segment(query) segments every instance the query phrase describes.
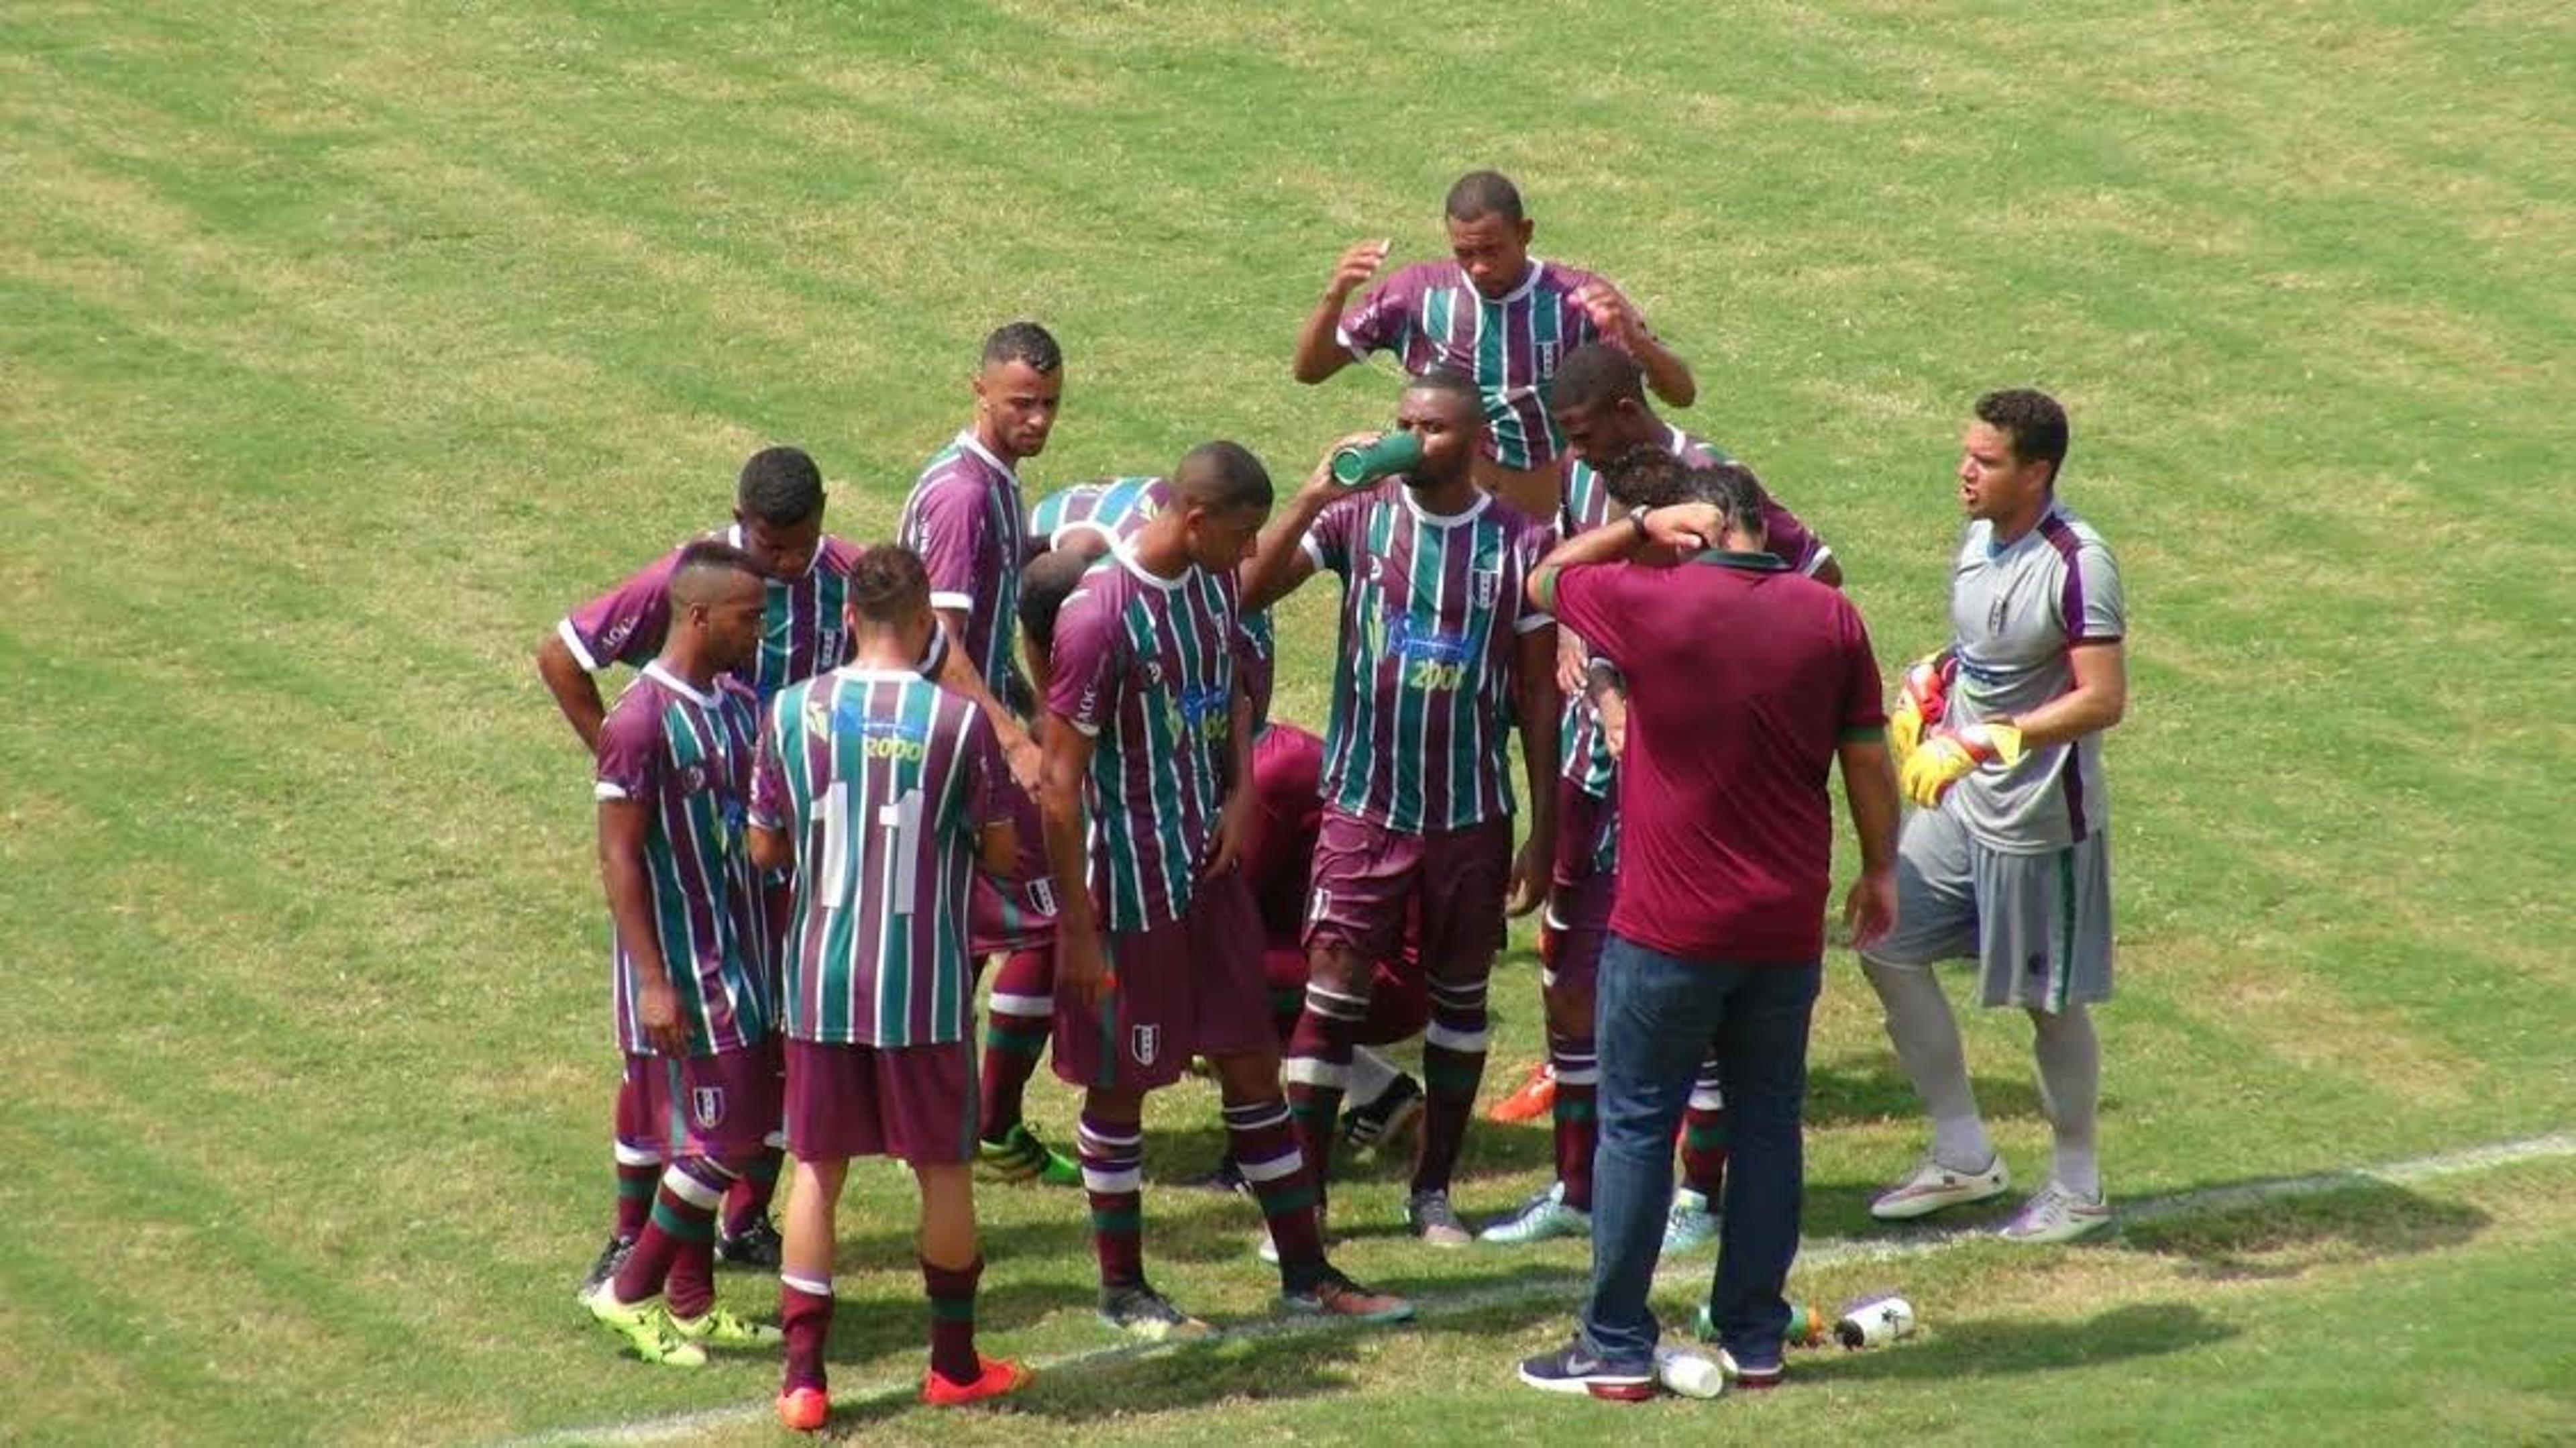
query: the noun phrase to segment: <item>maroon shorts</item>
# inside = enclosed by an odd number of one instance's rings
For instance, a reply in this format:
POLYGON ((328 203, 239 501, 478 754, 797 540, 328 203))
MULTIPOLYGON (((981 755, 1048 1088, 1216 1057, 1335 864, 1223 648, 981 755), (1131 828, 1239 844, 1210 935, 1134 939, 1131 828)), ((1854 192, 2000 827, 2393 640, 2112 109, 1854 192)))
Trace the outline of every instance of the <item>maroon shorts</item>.
POLYGON ((1202 884, 1183 918, 1144 931, 1107 933, 1107 957, 1116 985, 1096 1009, 1063 988, 1056 991, 1052 1054, 1057 1076, 1071 1084, 1098 1089, 1149 1090, 1178 1080, 1192 1055, 1220 1056, 1277 1051, 1278 1043, 1268 1008, 1262 962, 1262 934, 1258 914, 1240 869, 1202 884))
POLYGON ((916 1165, 954 1165, 973 1160, 979 1123, 975 1052, 969 1040, 893 1048, 792 1040, 787 1041, 786 1133, 789 1151, 800 1160, 817 1161, 884 1155, 916 1165))
POLYGON ((693 1154, 726 1159, 759 1152, 780 1123, 776 1043, 775 1038, 745 1049, 679 1058, 637 1053, 625 1057, 634 1118, 630 1125, 621 1102, 620 1136, 633 1132, 635 1146, 660 1148, 667 1158, 693 1154))
POLYGON ((1459 830, 1413 835, 1391 830, 1329 809, 1323 818, 1313 864, 1304 944, 1349 950, 1367 960, 1397 959, 1418 901, 1418 948, 1420 959, 1432 968, 1488 967, 1503 945, 1513 839, 1512 823, 1508 816, 1459 830))
POLYGON ((979 871, 974 873, 970 899, 969 951, 979 962, 988 955, 1010 953, 1042 946, 1053 939, 1056 909, 1039 808, 1027 793, 1008 781, 1002 786, 1012 805, 1012 820, 1018 843, 1017 867, 1011 880, 998 880, 979 871))

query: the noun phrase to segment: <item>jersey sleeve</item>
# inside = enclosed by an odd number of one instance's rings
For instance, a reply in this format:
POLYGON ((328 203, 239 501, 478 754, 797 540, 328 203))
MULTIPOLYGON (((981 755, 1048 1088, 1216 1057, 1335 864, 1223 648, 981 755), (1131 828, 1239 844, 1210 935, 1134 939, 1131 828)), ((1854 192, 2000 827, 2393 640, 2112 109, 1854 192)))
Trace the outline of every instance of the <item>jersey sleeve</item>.
POLYGON ((660 712, 648 690, 630 689, 604 719, 597 743, 594 794, 598 800, 650 801, 660 781, 662 749, 660 712))
POLYGON ((786 830, 793 809, 783 756, 785 727, 793 709, 800 708, 807 691, 802 687, 781 691, 764 711, 753 762, 748 818, 756 828, 786 830))
POLYGON ((972 610, 979 577, 978 561, 995 541, 987 538, 985 499, 972 479, 952 473, 925 483, 910 515, 907 543, 923 558, 934 609, 972 610))
POLYGON ((597 673, 618 662, 639 668, 659 653, 669 622, 668 584, 679 554, 676 549, 599 596, 577 607, 558 624, 558 635, 584 670, 597 673))
POLYGON ((1337 330, 1337 338, 1355 360, 1364 362, 1372 352, 1387 351, 1402 354, 1411 338, 1419 289, 1415 267, 1405 267, 1367 294, 1358 306, 1343 315, 1337 330))
POLYGON ((1796 514, 1767 496, 1763 508, 1767 551, 1786 562, 1792 570, 1804 576, 1811 576, 1831 555, 1830 548, 1796 514))
POLYGON ((1857 608, 1836 592, 1838 630, 1843 654, 1842 696, 1837 723, 1838 739, 1846 742, 1875 739, 1883 735, 1886 723, 1882 680, 1864 622, 1857 608))
POLYGON ((2088 540, 2080 544, 2065 572, 2058 602, 2058 612, 2069 646, 2120 642, 2125 635, 2125 602, 2116 564, 2108 548, 2097 541, 2088 540))
POLYGON ((1018 789, 1007 773, 996 733, 980 712, 967 704, 963 717, 959 764, 964 773, 960 795, 963 805, 962 824, 969 831, 979 831, 990 825, 1011 820, 1015 813, 1010 792, 1018 789))
POLYGON ((1117 709, 1119 681, 1127 653, 1107 588, 1097 572, 1068 596, 1059 614, 1053 644, 1048 707, 1086 735, 1096 735, 1117 709))
POLYGON ((1329 571, 1348 581, 1353 545, 1361 530, 1361 522, 1370 500, 1364 496, 1338 500, 1324 510, 1301 542, 1301 546, 1319 570, 1329 571))

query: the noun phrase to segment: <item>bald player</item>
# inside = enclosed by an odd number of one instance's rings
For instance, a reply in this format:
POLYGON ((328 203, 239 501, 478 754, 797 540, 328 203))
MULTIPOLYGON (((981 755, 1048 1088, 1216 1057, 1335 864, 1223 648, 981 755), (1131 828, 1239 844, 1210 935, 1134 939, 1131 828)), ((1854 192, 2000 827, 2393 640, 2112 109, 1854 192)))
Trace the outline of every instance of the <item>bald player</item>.
POLYGON ((1179 1079, 1192 1054, 1207 1056, 1217 1071, 1230 1147, 1260 1207, 1279 1256, 1283 1302, 1292 1311, 1378 1322, 1410 1318, 1411 1304, 1359 1286, 1327 1263, 1317 1227, 1317 1196, 1283 1097, 1261 972, 1259 923, 1238 864, 1252 816, 1250 702, 1238 685, 1235 573, 1271 507, 1270 481, 1256 459, 1238 445, 1218 442, 1192 449, 1172 475, 1173 503, 1090 569, 1053 621, 1044 740, 1046 843, 1061 902, 1053 1062, 1060 1077, 1085 1089, 1079 1140, 1102 1284, 1100 1315, 1113 1327, 1149 1342, 1208 1332, 1148 1282, 1142 1252, 1142 1110, 1144 1094, 1179 1079))
POLYGON ((1374 352, 1391 352, 1412 376, 1443 367, 1472 379, 1482 402, 1488 430, 1477 466, 1478 482, 1532 518, 1547 519, 1556 508, 1561 440, 1546 409, 1550 383, 1566 353, 1587 343, 1608 342, 1638 359, 1658 396, 1681 408, 1694 401, 1697 386, 1686 364, 1657 339, 1631 302, 1608 279, 1530 254, 1535 229, 1512 182, 1495 171, 1474 171, 1457 180, 1443 207, 1451 260, 1406 265, 1345 313, 1350 297, 1384 266, 1392 244, 1384 239, 1358 243, 1343 255, 1297 340, 1293 371, 1298 382, 1318 383, 1374 352))

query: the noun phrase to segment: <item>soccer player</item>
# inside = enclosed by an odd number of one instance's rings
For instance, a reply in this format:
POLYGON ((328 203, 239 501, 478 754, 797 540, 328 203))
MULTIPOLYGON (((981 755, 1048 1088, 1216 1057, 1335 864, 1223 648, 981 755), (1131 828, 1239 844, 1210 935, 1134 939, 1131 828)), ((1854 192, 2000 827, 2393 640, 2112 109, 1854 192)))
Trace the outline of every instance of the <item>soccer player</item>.
POLYGON ((1064 358, 1056 339, 1035 322, 1017 321, 989 334, 972 384, 973 423, 929 461, 903 506, 897 539, 922 557, 931 581, 931 599, 957 662, 940 679, 984 708, 1010 764, 1020 844, 1018 878, 977 880, 973 953, 1005 957, 991 984, 982 1076, 981 1161, 997 1177, 1071 1186, 1080 1179, 1075 1162, 1047 1145, 1023 1120, 1025 1089, 1043 1051, 1052 1018, 1053 928, 1057 905, 1045 869, 1041 827, 1032 793, 1038 780, 1038 752, 1023 720, 1035 712, 1034 698, 1013 662, 1011 636, 1026 549, 1025 504, 1016 468, 1045 449, 1062 401, 1064 358))
POLYGON ((1497 172, 1479 171, 1461 177, 1450 190, 1444 210, 1452 260, 1406 265, 1346 314, 1349 296, 1374 277, 1389 255, 1389 241, 1359 242, 1343 255, 1298 338, 1293 370, 1300 383, 1318 383, 1376 351, 1392 352, 1409 375, 1446 367, 1476 383, 1488 425, 1478 468, 1478 481, 1533 519, 1551 517, 1557 502, 1556 462, 1562 443, 1547 412, 1547 391, 1563 355, 1584 344, 1606 340, 1638 358, 1658 394, 1676 406, 1690 406, 1697 388, 1687 365, 1658 340, 1629 300, 1609 280, 1529 254, 1535 224, 1525 217, 1518 188, 1497 172))
MULTIPOLYGON (((754 454, 739 472, 732 525, 711 535, 743 550, 764 580, 758 647, 725 669, 765 700, 787 685, 839 664, 848 656, 843 611, 846 573, 858 554, 857 546, 823 532, 825 493, 821 473, 810 456, 795 447, 769 447, 754 454)), ((573 610, 538 645, 537 671, 585 749, 595 754, 605 708, 594 676, 616 663, 642 668, 659 654, 671 622, 668 582, 687 546, 682 545, 608 592, 573 610)), ((582 1285, 584 1299, 614 1274, 642 1230, 663 1166, 657 1125, 628 1086, 620 1091, 613 1153, 618 1193, 617 1224, 582 1285)), ((716 1250, 720 1260, 775 1268, 779 1240, 767 1214, 780 1162, 775 1144, 751 1164, 729 1198, 716 1250)))
MULTIPOLYGON (((1610 737, 1626 710, 1615 675, 1573 631, 1559 626, 1558 679, 1567 699, 1561 735, 1557 855, 1549 904, 1542 923, 1542 984, 1550 1045, 1543 1086, 1516 1091, 1514 1101, 1544 1096, 1552 1120, 1559 1177, 1550 1188, 1480 1235, 1489 1242, 1520 1243, 1588 1232, 1598 1073, 1592 1017, 1598 962, 1607 939, 1617 866, 1616 755, 1610 737)), ((1691 500, 1693 471, 1727 460, 1722 450, 1690 437, 1653 414, 1637 361, 1612 347, 1594 344, 1569 352, 1558 370, 1549 406, 1566 441, 1564 496, 1557 523, 1559 537, 1572 538, 1627 514, 1633 505, 1691 500)), ((1681 1148, 1683 1175, 1667 1220, 1664 1251, 1688 1250, 1715 1238, 1714 1206, 1722 1197, 1727 1131, 1718 1062, 1704 1062, 1685 1111, 1681 1148)), ((1793 570, 1839 587, 1842 572, 1826 544, 1789 510, 1765 494, 1766 545, 1793 570)))
POLYGON ((1142 1096, 1179 1078, 1194 1052, 1215 1065, 1231 1149, 1258 1202, 1279 1256, 1283 1299, 1290 1310, 1382 1322, 1410 1318, 1411 1304, 1361 1287, 1328 1264, 1317 1230, 1317 1197, 1280 1091, 1277 1053, 1264 1006, 1257 921, 1238 863, 1251 818, 1249 701, 1238 686, 1235 570, 1271 506, 1270 479, 1250 453, 1229 442, 1194 447, 1172 475, 1173 503, 1087 572, 1054 621, 1044 747, 1046 840, 1061 902, 1053 1063, 1060 1077, 1085 1088, 1079 1141, 1102 1283, 1101 1316, 1114 1327, 1148 1341, 1200 1335, 1209 1330, 1149 1285, 1142 1259, 1142 1096))
POLYGON ((1396 485, 1351 494, 1321 463, 1288 510, 1265 529, 1244 577, 1247 603, 1265 607, 1323 569, 1344 581, 1340 639, 1323 782, 1327 804, 1314 863, 1306 939, 1312 971, 1287 1066, 1300 1141, 1324 1178, 1357 1028, 1369 1009, 1372 964, 1393 957, 1416 908, 1433 1007, 1423 1056, 1427 1098, 1406 1216, 1415 1235, 1438 1246, 1461 1246, 1472 1239, 1450 1206, 1448 1188, 1486 1060, 1488 981, 1510 912, 1534 910, 1545 894, 1553 842, 1557 718, 1553 620, 1529 603, 1522 585, 1544 548, 1544 528, 1476 485, 1472 466, 1485 423, 1474 384, 1459 374, 1437 370, 1410 381, 1399 398, 1396 425, 1422 440, 1422 461, 1396 485), (1529 783, 1531 836, 1515 861, 1507 742, 1518 718, 1529 783))
POLYGON ((931 1356, 921 1395, 932 1404, 954 1405, 1012 1392, 1031 1377, 1019 1364, 982 1358, 974 1346, 974 1308, 980 1272, 971 1172, 978 1116, 971 1010, 974 962, 969 950, 970 884, 978 869, 1008 875, 1018 863, 1008 786, 990 723, 962 696, 924 681, 912 666, 937 628, 922 560, 900 547, 870 549, 852 573, 850 615, 855 654, 849 665, 787 690, 772 702, 761 738, 752 804, 752 850, 765 867, 793 869, 796 897, 784 979, 788 1139, 796 1161, 779 1295, 788 1356, 777 1412, 787 1428, 812 1431, 829 1415, 823 1349, 833 1311, 834 1213, 850 1158, 883 1154, 906 1162, 921 1191, 918 1254, 930 1308, 931 1356))
POLYGON ((704 541, 686 546, 669 570, 661 649, 600 725, 596 758, 599 852, 603 883, 614 927, 617 1028, 637 1117, 662 1129, 669 1157, 645 1223, 615 1273, 585 1299, 590 1311, 649 1361, 691 1367, 705 1362, 704 1343, 745 1346, 779 1341, 779 1333, 715 1305, 711 1272, 717 1208, 778 1124, 766 915, 742 834, 758 718, 750 690, 728 672, 747 663, 761 641, 765 586, 754 559, 725 543, 704 541))
POLYGON ((1988 1137, 1969 1082, 1958 1026, 1930 966, 1948 957, 1977 959, 1984 1007, 2021 1006, 2032 1020, 2039 1091, 2054 1136, 2050 1179, 2000 1231, 2010 1241, 2069 1241, 2110 1224, 2095 1141, 2100 1059, 2089 1007, 2112 996, 2113 940, 2102 735, 2125 714, 2124 604, 2119 573, 2107 544, 2056 493, 2070 437, 2063 407, 2039 391, 2006 389, 1980 397, 1965 432, 1957 489, 1969 522, 1950 577, 1951 646, 1926 671, 1956 677, 1928 711, 1910 692, 1892 727, 1904 790, 1918 807, 1905 822, 1898 859, 1898 928, 1862 954, 1898 1058, 1932 1119, 1932 1144, 1920 1169, 1872 1202, 1873 1216, 1896 1221, 2005 1194, 2010 1174, 1988 1137))

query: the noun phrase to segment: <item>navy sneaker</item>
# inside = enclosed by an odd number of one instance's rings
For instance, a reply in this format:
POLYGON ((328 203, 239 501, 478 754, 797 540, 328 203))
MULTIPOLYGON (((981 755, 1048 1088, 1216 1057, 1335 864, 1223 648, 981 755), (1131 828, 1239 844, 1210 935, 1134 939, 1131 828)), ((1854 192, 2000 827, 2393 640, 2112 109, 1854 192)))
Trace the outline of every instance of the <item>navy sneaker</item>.
POLYGON ((1632 1402, 1649 1400, 1658 1392, 1654 1374, 1649 1370, 1617 1370, 1576 1342, 1558 1350, 1523 1360, 1517 1372, 1521 1382, 1544 1391, 1566 1394, 1585 1394, 1608 1401, 1632 1402))

